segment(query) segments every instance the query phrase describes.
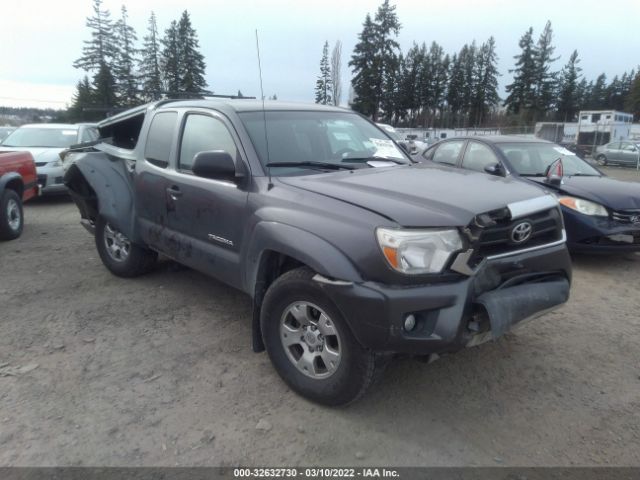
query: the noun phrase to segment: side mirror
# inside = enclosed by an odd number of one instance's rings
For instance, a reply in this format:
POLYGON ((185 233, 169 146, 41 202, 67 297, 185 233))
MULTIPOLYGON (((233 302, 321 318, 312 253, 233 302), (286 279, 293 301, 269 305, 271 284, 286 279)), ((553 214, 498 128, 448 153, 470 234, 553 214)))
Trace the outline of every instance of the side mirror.
POLYGON ((243 175, 238 175, 235 164, 231 156, 228 152, 220 150, 208 151, 200 152, 195 155, 192 166, 192 170, 195 175, 200 177, 218 180, 236 181, 236 178, 243 175))
POLYGON ((556 186, 557 187, 561 185, 564 174, 563 170, 562 156, 548 166, 545 172, 546 178, 546 183, 552 186, 556 186))
POLYGON ((500 163, 494 163, 487 165, 484 167, 484 171, 489 174, 493 175, 500 176, 503 174, 503 169, 500 163))

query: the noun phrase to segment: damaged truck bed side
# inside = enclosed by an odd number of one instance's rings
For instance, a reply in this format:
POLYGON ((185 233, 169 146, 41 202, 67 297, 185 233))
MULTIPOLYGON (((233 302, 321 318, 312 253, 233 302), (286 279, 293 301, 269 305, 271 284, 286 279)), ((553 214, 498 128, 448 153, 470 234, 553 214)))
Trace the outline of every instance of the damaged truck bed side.
POLYGON ((436 356, 496 338, 514 326, 563 304, 568 299, 571 274, 562 218, 556 199, 535 186, 446 167, 415 164, 384 131, 354 112, 340 108, 272 102, 263 110, 262 102, 240 99, 163 101, 129 110, 98 125, 103 142, 68 152, 65 182, 81 213, 83 224, 94 234, 97 249, 105 266, 117 276, 132 277, 152 269, 158 252, 245 292, 254 300, 253 343, 255 351, 266 349, 277 372, 293 390, 315 401, 330 405, 346 404, 360 397, 392 354, 436 356))

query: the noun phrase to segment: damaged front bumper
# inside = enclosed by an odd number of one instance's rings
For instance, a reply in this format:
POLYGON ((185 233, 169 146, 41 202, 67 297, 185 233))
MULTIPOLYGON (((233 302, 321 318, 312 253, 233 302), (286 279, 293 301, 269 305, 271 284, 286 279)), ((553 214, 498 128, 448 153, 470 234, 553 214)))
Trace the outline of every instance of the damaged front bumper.
POLYGON ((451 352, 501 336, 515 326, 558 307, 568 300, 571 275, 570 259, 565 244, 560 244, 539 250, 486 260, 473 276, 463 277, 457 282, 414 286, 390 286, 371 282, 343 285, 327 283, 322 284, 343 314, 360 343, 376 352, 428 355, 451 352), (415 326, 409 330, 404 326, 408 314, 415 318, 415 326))

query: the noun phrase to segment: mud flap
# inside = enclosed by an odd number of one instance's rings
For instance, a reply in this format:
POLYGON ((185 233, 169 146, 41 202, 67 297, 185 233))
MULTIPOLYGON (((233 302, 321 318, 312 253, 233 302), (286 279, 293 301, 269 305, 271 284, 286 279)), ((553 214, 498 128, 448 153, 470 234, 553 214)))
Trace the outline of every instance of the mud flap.
POLYGON ((526 319, 533 318, 568 301, 570 286, 568 280, 561 278, 552 280, 538 283, 527 283, 507 288, 494 290, 483 294, 478 297, 476 302, 484 306, 488 314, 493 338, 498 338, 508 331, 511 327, 526 319))

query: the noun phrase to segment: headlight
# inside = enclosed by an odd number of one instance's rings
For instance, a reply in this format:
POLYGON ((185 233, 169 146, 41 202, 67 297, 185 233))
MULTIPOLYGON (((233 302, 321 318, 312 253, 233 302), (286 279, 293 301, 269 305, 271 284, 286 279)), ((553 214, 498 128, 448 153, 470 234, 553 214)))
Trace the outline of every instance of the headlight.
POLYGON ((582 214, 593 216, 608 216, 608 212, 604 206, 594 202, 579 198, 567 196, 560 196, 558 200, 563 205, 582 214))
POLYGON ((62 165, 62 161, 59 159, 48 163, 47 166, 52 167, 61 167, 62 165))
POLYGON ((453 229, 408 230, 381 228, 377 228, 376 233, 378 242, 387 261, 395 270, 407 274, 440 273, 447 263, 452 253, 462 249, 462 241, 457 230, 453 229))

